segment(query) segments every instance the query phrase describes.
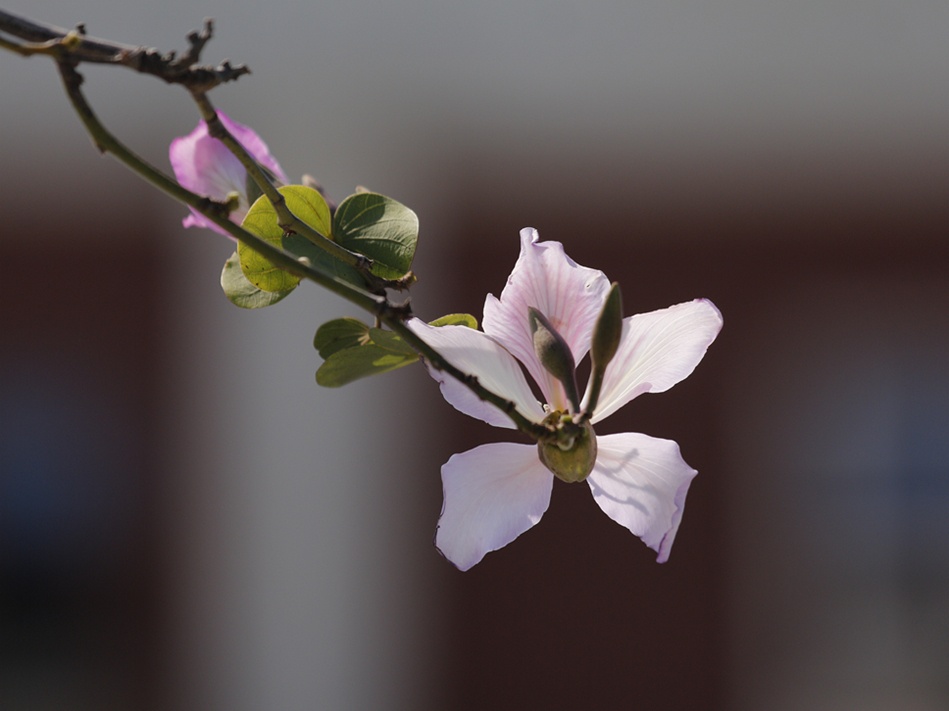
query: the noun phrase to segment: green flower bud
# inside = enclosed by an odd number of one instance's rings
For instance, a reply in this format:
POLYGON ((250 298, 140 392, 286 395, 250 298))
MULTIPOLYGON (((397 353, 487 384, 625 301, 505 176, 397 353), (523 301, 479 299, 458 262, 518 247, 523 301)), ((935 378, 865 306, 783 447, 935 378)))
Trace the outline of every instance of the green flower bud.
POLYGON ((598 402, 607 366, 615 356, 621 341, 623 329, 622 302, 619 284, 614 282, 594 326, 591 343, 591 370, 587 401, 583 415, 583 419, 591 417, 598 402))
POLYGON ((529 307, 529 320, 534 350, 544 368, 563 384, 568 398, 573 406, 574 410, 579 410, 579 399, 575 373, 575 362, 569 346, 565 340, 542 313, 534 307, 529 307))
POLYGON ((594 366, 603 370, 614 357, 620 343, 623 329, 622 302, 619 284, 614 282, 596 322, 592 336, 591 349, 591 359, 594 366))
POLYGON ((567 441, 538 442, 538 452, 540 461, 558 478, 568 483, 583 481, 592 471, 596 461, 597 451, 596 437, 592 427, 587 421, 575 428, 575 436, 568 438, 567 441))

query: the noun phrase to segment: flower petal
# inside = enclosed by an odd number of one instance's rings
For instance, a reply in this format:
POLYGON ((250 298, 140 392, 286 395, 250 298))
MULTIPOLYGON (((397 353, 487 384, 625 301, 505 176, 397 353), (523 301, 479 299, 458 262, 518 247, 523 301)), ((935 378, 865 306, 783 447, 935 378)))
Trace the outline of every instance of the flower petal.
POLYGON ((658 562, 665 562, 668 558, 681 519, 690 482, 697 473, 681 457, 678 445, 673 441, 654 438, 635 433, 625 433, 597 437, 598 452, 596 465, 587 480, 597 504, 609 517, 641 538, 647 546, 658 552, 658 562))
POLYGON ((614 412, 641 393, 665 391, 689 375, 698 364, 722 327, 722 317, 717 308, 708 300, 700 299, 647 313, 635 315, 624 320, 622 340, 615 356, 607 368, 599 400, 592 421, 596 423, 614 412))
POLYGON ((539 522, 550 501, 553 477, 539 461, 536 446, 511 443, 494 443, 480 446, 460 454, 453 455, 442 468, 444 503, 435 538, 437 549, 461 570, 468 570, 482 559, 486 553, 499 549, 539 522))
POLYGON ((519 257, 499 299, 489 294, 485 301, 483 324, 484 331, 493 337, 524 364, 541 389, 548 403, 559 409, 568 408, 562 385, 545 370, 534 352, 527 310, 531 306, 542 312, 566 341, 578 363, 589 350, 592 331, 611 284, 601 271, 581 266, 568 257, 559 242, 538 242, 539 234, 532 228, 526 228, 520 232, 521 248, 519 257))
MULTIPOLYGON (((209 135, 207 124, 202 120, 189 135, 172 140, 169 150, 169 158, 177 180, 186 189, 222 202, 230 192, 237 192, 241 197, 239 209, 231 213, 231 219, 239 224, 249 207, 246 195, 246 170, 223 143, 209 135)), ((259 163, 269 170, 282 182, 287 182, 286 176, 266 145, 252 129, 232 120, 222 112, 217 112, 222 123, 259 163)), ((228 234, 202 215, 193 210, 183 222, 185 227, 195 226, 209 228, 222 234, 228 234)))
POLYGON ((257 162, 273 174, 278 182, 285 184, 289 182, 288 178, 274 156, 271 153, 267 145, 254 130, 247 126, 230 119, 224 112, 218 111, 218 116, 227 129, 244 148, 255 158, 257 162))
MULTIPOLYGON (((450 363, 466 373, 476 376, 481 384, 493 392, 513 402, 522 414, 537 422, 543 421, 544 409, 536 400, 518 363, 502 346, 483 332, 461 325, 433 327, 418 319, 412 319, 406 324, 428 344, 437 350, 450 363)), ((498 408, 481 400, 458 380, 426 363, 430 374, 439 383, 441 391, 446 400, 459 411, 498 427, 515 428, 514 422, 498 408)))

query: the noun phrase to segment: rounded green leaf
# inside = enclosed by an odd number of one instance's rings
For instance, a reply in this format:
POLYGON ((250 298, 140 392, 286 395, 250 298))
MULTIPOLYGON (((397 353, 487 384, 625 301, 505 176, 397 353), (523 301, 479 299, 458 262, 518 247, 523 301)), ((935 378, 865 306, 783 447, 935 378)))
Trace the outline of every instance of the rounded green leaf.
POLYGON ((394 332, 372 327, 369 332, 369 337, 373 344, 391 352, 415 359, 419 358, 414 349, 404 342, 400 336, 394 332))
POLYGON ((344 349, 333 353, 316 372, 317 383, 326 387, 338 387, 361 378, 390 371, 417 362, 418 356, 413 353, 405 354, 390 350, 374 343, 344 349))
MULTIPOLYGON (((244 228, 276 247, 290 251, 298 256, 305 256, 314 260, 308 250, 301 249, 303 243, 309 244, 305 239, 295 236, 284 236, 283 229, 279 226, 276 212, 268 199, 264 195, 254 202, 244 219, 242 224, 244 228)), ((278 267, 242 242, 237 247, 241 268, 245 277, 258 288, 270 292, 286 291, 295 287, 301 278, 278 267)), ((279 188, 289 209, 296 217, 329 238, 332 222, 329 207, 318 191, 306 186, 293 185, 279 188)))
POLYGON ((391 331, 370 327, 355 319, 343 318, 326 323, 318 329, 314 343, 325 361, 315 374, 318 384, 329 387, 337 387, 361 378, 390 371, 415 362, 420 358, 415 351, 403 341, 399 335, 391 331))
POLYGON ((292 292, 293 288, 282 291, 271 292, 262 290, 249 281, 242 272, 238 253, 236 252, 226 261, 221 276, 221 286, 227 298, 233 303, 241 308, 254 309, 266 307, 280 301, 292 292))
POLYGON ((412 210, 393 199, 371 192, 360 192, 346 198, 338 207, 333 218, 333 238, 343 247, 366 256, 374 261, 372 272, 381 278, 394 279, 402 277, 410 270, 418 239, 418 218, 412 210))
POLYGON ((370 327, 355 318, 341 318, 327 322, 319 327, 314 338, 314 345, 322 358, 327 359, 334 353, 341 350, 367 344, 370 340, 370 327))

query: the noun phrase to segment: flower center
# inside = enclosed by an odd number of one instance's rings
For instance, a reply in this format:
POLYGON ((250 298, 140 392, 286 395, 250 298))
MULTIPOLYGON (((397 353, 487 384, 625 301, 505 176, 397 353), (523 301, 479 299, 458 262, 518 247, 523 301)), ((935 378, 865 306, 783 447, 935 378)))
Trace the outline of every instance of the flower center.
POLYGON ((569 483, 583 481, 592 471, 596 461, 597 445, 595 433, 588 420, 578 425, 569 414, 562 411, 554 411, 547 416, 545 423, 552 426, 558 436, 550 441, 538 441, 538 455, 540 460, 557 478, 569 483))

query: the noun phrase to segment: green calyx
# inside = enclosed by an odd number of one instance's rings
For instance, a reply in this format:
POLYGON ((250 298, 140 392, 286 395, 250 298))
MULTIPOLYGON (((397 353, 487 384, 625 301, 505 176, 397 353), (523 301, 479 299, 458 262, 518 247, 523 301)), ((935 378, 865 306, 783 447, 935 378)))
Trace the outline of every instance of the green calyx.
POLYGON ((557 437, 550 441, 538 441, 538 453, 540 461, 558 478, 568 483, 583 481, 592 471, 596 461, 597 450, 596 436, 592 427, 588 421, 578 425, 568 414, 557 412, 548 416, 548 422, 555 425, 557 437))

